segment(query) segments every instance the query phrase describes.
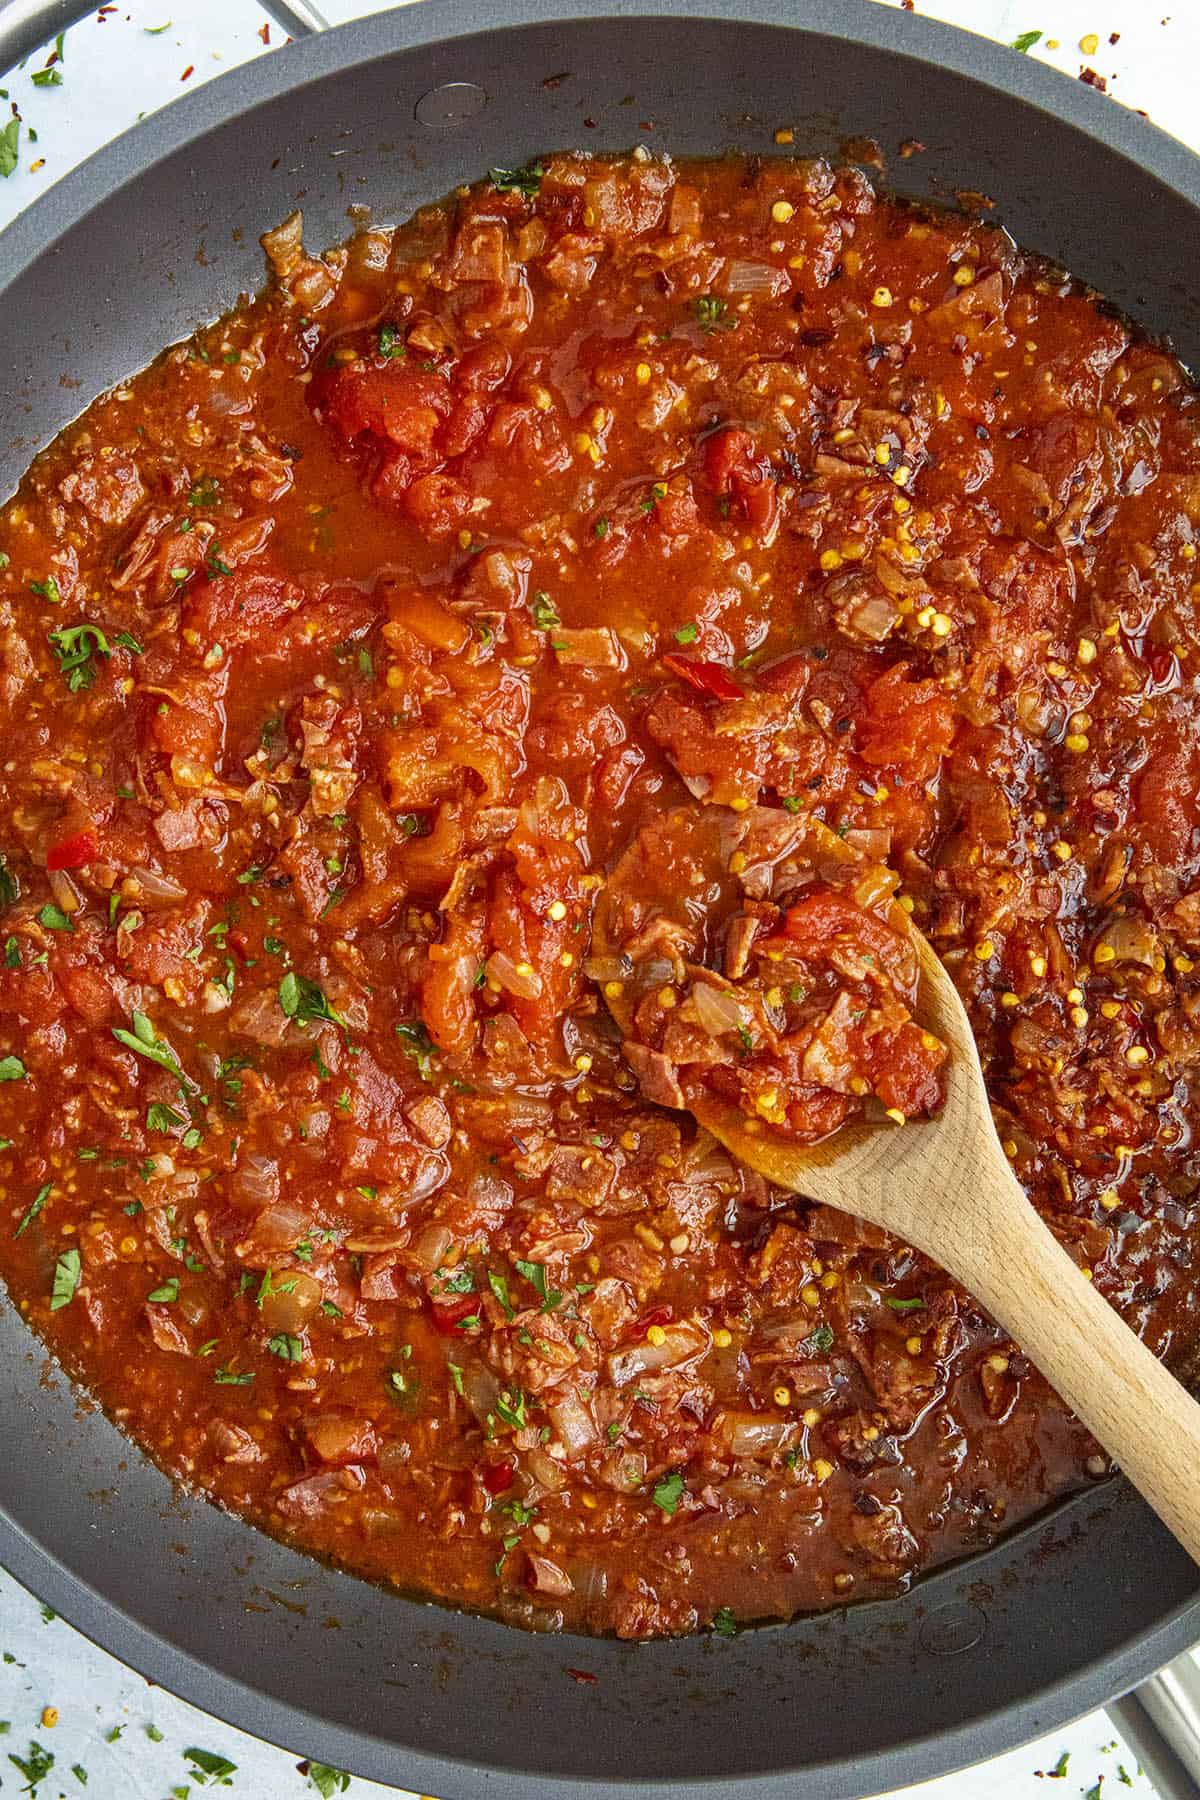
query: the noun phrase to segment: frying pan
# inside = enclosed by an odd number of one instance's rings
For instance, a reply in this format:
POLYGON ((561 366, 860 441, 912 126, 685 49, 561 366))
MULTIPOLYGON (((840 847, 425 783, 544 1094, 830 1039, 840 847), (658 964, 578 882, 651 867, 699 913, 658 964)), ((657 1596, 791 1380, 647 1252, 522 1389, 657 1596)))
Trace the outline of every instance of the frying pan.
MULTIPOLYGON (((600 1791, 846 1800, 957 1768, 1042 1733, 1129 1688, 1200 1635, 1200 1574, 1120 1481, 1091 1491, 966 1564, 932 1576, 904 1598, 740 1635, 643 1644, 530 1635, 389 1594, 296 1554, 206 1504, 183 1499, 53 1368, 10 1306, 0 1316, 5 1438, 0 1464, 0 1559, 17 1577, 122 1660, 206 1710, 321 1761, 454 1800, 538 1800, 600 1791)), ((315 245, 346 236, 348 206, 367 204, 387 223, 494 164, 514 166, 551 147, 772 151, 775 127, 792 126, 797 154, 837 152, 844 135, 870 133, 891 154, 890 179, 899 191, 951 201, 960 189, 988 195, 1015 238, 1085 276, 1122 309, 1200 362, 1199 161, 1138 117, 1028 60, 972 36, 858 0, 701 0, 660 0, 652 15, 629 0, 431 0, 320 35, 234 71, 152 117, 53 188, 0 237, 0 494, 11 490, 33 453, 99 392, 261 282, 257 234, 301 204, 315 245), (924 152, 894 161, 902 141, 920 140, 924 152)), ((0 7, 0 67, 84 8, 0 7)))

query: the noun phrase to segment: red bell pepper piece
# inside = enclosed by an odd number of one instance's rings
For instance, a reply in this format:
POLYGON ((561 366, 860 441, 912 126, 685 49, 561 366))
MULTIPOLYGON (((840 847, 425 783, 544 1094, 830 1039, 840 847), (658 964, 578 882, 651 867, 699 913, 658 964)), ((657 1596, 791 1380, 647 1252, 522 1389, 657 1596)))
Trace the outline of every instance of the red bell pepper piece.
POLYGON ((96 860, 99 851, 94 833, 89 830, 82 830, 67 837, 50 848, 47 857, 46 866, 48 870, 64 870, 80 868, 96 860))
POLYGON ((718 700, 735 700, 743 698, 743 691, 734 680, 725 666, 714 661, 690 659, 671 652, 662 657, 663 664, 673 673, 687 682, 703 695, 718 700))

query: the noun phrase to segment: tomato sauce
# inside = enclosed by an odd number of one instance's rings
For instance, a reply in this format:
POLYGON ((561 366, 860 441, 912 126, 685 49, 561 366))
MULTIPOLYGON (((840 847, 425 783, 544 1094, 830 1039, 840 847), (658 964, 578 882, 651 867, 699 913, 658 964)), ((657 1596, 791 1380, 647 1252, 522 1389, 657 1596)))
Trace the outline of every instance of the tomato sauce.
POLYGON ((13 1303, 127 1432, 187 1487, 369 1577, 534 1627, 658 1636, 889 1594, 1109 1469, 1094 1443, 971 1296, 903 1243, 741 1171, 680 1106, 657 1063, 687 1001, 690 1063, 761 1109, 815 1136, 859 1103, 904 1116, 937 1107, 940 1053, 917 1029, 899 907, 931 938, 969 1006, 1006 1152, 1049 1226, 1154 1350, 1185 1364, 1194 1349, 1197 1227, 1190 1072, 1200 1054, 1200 751, 1195 722, 1200 446, 1195 394, 1176 361, 983 222, 882 200, 858 172, 794 160, 675 165, 638 154, 612 162, 566 154, 489 180, 320 258, 304 250, 297 218, 268 235, 269 288, 96 403, 41 456, 0 516, 0 1261, 13 1303), (615 1015, 628 945, 592 941, 597 908, 649 844, 633 900, 657 888, 689 924, 686 990, 668 953, 632 1037, 615 1015), (881 886, 813 865, 754 886, 754 831, 836 840, 881 886), (770 1083, 754 1072, 771 1025, 770 1083))

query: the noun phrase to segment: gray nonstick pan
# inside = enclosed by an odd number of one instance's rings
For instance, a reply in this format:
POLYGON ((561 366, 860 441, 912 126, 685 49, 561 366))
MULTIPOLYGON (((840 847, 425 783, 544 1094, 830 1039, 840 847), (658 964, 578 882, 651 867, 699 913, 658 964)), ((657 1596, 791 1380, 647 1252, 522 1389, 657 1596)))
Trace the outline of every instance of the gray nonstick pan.
MULTIPOLYGON (((451 1800, 540 1800, 595 1791, 836 1800, 876 1793, 998 1753, 1123 1692, 1200 1636, 1200 1573, 1119 1479, 1063 1506, 982 1556, 933 1576, 901 1599, 739 1635, 641 1644, 535 1635, 406 1600, 308 1560, 206 1504, 185 1499, 55 1372, 12 1308, 0 1304, 4 1439, 0 1463, 0 1562, 114 1654, 208 1711, 326 1763, 451 1800)), ((964 190, 987 196, 1016 240, 1061 262, 1200 365, 1200 161, 1138 117, 1080 85, 976 37, 858 0, 575 0, 427 0, 297 42, 217 80, 146 121, 57 185, 0 236, 0 494, 10 492, 33 454, 96 394, 262 281, 258 234, 301 205, 310 243, 333 243, 351 230, 348 207, 368 205, 386 223, 494 165, 514 166, 550 148, 624 149, 639 141, 676 154, 775 151, 774 129, 792 127, 795 154, 836 153, 847 138, 869 134, 883 149, 894 189, 952 203, 964 190), (907 139, 925 150, 900 160, 907 139)), ((0 7, 0 69, 85 9, 12 0, 0 7)))

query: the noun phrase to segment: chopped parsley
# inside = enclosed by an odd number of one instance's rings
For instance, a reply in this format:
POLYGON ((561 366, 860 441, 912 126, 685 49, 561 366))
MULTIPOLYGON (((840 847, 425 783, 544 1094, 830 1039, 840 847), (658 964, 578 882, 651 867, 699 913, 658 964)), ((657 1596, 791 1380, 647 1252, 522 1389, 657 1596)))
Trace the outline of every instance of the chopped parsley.
POLYGON ((168 1045, 157 1037, 153 1024, 142 1012, 134 1011, 131 1015, 132 1032, 121 1028, 112 1028, 113 1037, 125 1047, 163 1068, 175 1078, 183 1092, 187 1092, 187 1081, 177 1058, 168 1045))
POLYGON ((309 1761, 308 1767, 308 1778, 310 1786, 325 1800, 330 1800, 335 1794, 348 1792, 350 1785, 350 1775, 329 1765, 309 1761))
POLYGON ((187 503, 189 507, 210 508, 218 504, 220 496, 220 483, 214 476, 204 475, 193 487, 189 493, 187 503))
POLYGON ((0 905, 6 906, 15 904, 20 897, 20 885, 16 877, 11 871, 4 856, 0 853, 0 905))
POLYGON ((96 656, 108 661, 114 647, 123 647, 135 654, 142 654, 142 648, 128 632, 117 633, 111 642, 100 627, 86 621, 72 627, 65 627, 48 633, 48 639, 69 691, 73 693, 91 688, 97 675, 96 656))
POLYGON ((731 1608, 725 1606, 718 1609, 712 1618, 712 1628, 715 1634, 725 1637, 737 1636, 738 1628, 735 1616, 731 1608))
POLYGON ((26 1757, 22 1758, 13 1753, 9 1753, 8 1759, 25 1778, 28 1784, 27 1791, 31 1796, 36 1795, 36 1785, 47 1777, 55 1763, 54 1755, 36 1742, 31 1740, 26 1757))
POLYGON ((30 582, 29 586, 31 591, 46 599, 50 604, 61 604, 62 596, 55 577, 51 575, 42 582, 30 582))
POLYGON ((510 1301, 507 1278, 488 1270, 487 1277, 488 1285, 502 1308, 508 1320, 512 1320, 515 1315, 515 1310, 510 1301))
POLYGON ((209 1783, 216 1786, 232 1787, 229 1777, 237 1771, 237 1765, 222 1755, 195 1747, 188 1747, 183 1752, 184 1759, 194 1765, 191 1773, 201 1786, 209 1783))
POLYGON ((20 120, 13 116, 0 130, 0 178, 10 177, 17 168, 19 159, 20 120))
POLYGON ((701 328, 706 334, 714 331, 735 329, 739 321, 735 318, 727 318, 727 305, 725 301, 710 293, 696 297, 691 304, 692 310, 701 328))
POLYGON ((680 1471, 673 1471, 662 1479, 655 1487, 652 1496, 653 1502, 666 1516, 674 1516, 685 1489, 684 1477, 680 1471))
POLYGON ((500 1420, 515 1430, 524 1428, 527 1422, 526 1415, 526 1397, 521 1389, 504 1390, 498 1395, 495 1405, 495 1411, 500 1420))
POLYGON ((19 1238, 38 1215, 41 1211, 52 1190, 52 1183, 46 1183, 39 1191, 19 1223, 14 1233, 14 1238, 19 1238))
POLYGON ((518 1271, 537 1290, 542 1302, 542 1311, 551 1311, 561 1303, 564 1297, 562 1292, 548 1287, 546 1271, 544 1264, 535 1263, 514 1259, 514 1264, 518 1271))
POLYGON ((539 590, 533 596, 530 606, 531 613, 535 626, 540 630, 547 631, 561 626, 561 620, 548 594, 539 590))
POLYGON ((407 348, 398 330, 393 325, 382 325, 378 335, 378 353, 384 358, 389 360, 407 357, 407 348))
POLYGON ((1023 54, 1027 53, 1043 38, 1043 32, 1039 30, 1028 30, 1021 33, 1011 42, 1010 47, 1023 54))
POLYGON ((922 1297, 902 1298, 887 1296, 885 1300, 886 1305, 896 1313, 901 1314, 923 1309, 927 1303, 922 1297))
POLYGON ((31 84, 37 87, 46 87, 63 85, 63 77, 61 71, 56 67, 50 67, 34 72, 31 76, 31 84))
POLYGON ((694 622, 688 622, 674 632, 675 639, 681 646, 693 643, 699 638, 699 626, 694 622))
POLYGON ((217 1368, 214 1374, 214 1382, 219 1385, 246 1386, 250 1385, 254 1379, 254 1373, 250 1371, 232 1371, 223 1366, 217 1368))
POLYGON ((299 1024, 314 1021, 328 1021, 347 1029, 345 1020, 331 1007, 319 984, 290 970, 280 981, 278 992, 279 1003, 286 1016, 299 1024))
POLYGON ((178 1300, 179 1286, 179 1277, 171 1277, 148 1294, 147 1298, 150 1303, 171 1304, 178 1300))
POLYGON ((518 169, 491 167, 488 172, 488 178, 493 187, 499 192, 516 192, 528 199, 534 198, 539 192, 541 180, 545 172, 543 166, 536 162, 532 162, 518 169))
POLYGON ((38 912, 38 920, 47 930, 71 932, 75 931, 71 917, 55 904, 47 901, 38 912))
POLYGON ((803 1342, 801 1348, 813 1354, 825 1354, 831 1349, 835 1341, 833 1329, 828 1323, 821 1323, 803 1342))
POLYGON ((0 1059, 0 1082, 7 1082, 21 1080, 26 1078, 26 1070, 24 1065, 18 1057, 10 1054, 0 1059))
POLYGON ((304 1355, 304 1347, 301 1338, 287 1333, 278 1333, 268 1340, 267 1348, 269 1352, 284 1361, 295 1363, 302 1362, 304 1355))
POLYGON ((184 1118, 172 1108, 164 1103, 154 1103, 149 1108, 147 1114, 147 1129, 153 1132, 167 1134, 174 1128, 184 1124, 184 1118))
POLYGON ((69 1304, 74 1297, 80 1282, 82 1271, 82 1259, 78 1249, 71 1249, 59 1254, 54 1272, 50 1305, 50 1311, 57 1311, 69 1304))
POLYGON ((451 1361, 447 1366, 455 1392, 460 1396, 464 1396, 463 1373, 461 1367, 451 1361))
POLYGON ((407 1054, 413 1059, 420 1077, 427 1082, 433 1079, 433 1062, 438 1053, 422 1020, 402 1021, 395 1025, 396 1034, 402 1039, 407 1054))

